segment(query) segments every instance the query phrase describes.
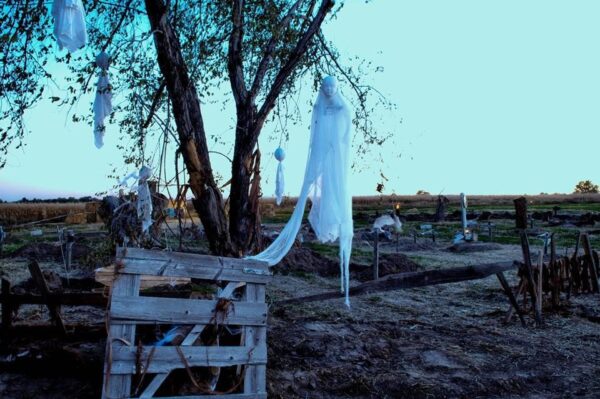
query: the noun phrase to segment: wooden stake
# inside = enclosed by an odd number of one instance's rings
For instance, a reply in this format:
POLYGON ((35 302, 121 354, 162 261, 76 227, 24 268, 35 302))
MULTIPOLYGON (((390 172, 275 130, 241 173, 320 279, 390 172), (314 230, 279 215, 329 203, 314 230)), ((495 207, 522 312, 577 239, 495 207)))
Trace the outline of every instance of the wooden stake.
POLYGON ((591 279, 592 287, 593 291, 597 293, 600 292, 599 289, 597 269, 596 259, 594 258, 588 234, 582 234, 581 236, 582 244, 586 258, 587 262, 586 262, 589 269, 589 274, 591 279))
POLYGON ((560 266, 556 259, 556 252, 555 235, 556 234, 552 233, 550 238, 551 242, 550 269, 550 275, 552 283, 552 304, 555 309, 559 306, 560 298, 560 289, 559 285, 561 281, 560 274, 560 266))
POLYGON ((536 309, 536 313, 542 314, 543 292, 543 251, 540 251, 538 259, 538 271, 537 290, 536 309))
POLYGON ((527 280, 529 293, 531 297, 532 301, 532 305, 535 311, 535 315, 536 323, 539 327, 542 323, 542 317, 536 305, 537 299, 535 284, 533 274, 531 258, 528 239, 527 235, 525 230, 521 230, 520 235, 521 243, 525 266, 525 276, 527 280))
MULTIPOLYGON (((42 297, 43 297, 46 301, 50 293, 47 283, 44 277, 37 261, 33 260, 29 262, 28 267, 33 280, 39 290, 42 297)), ((46 305, 49 311, 51 317, 62 334, 66 334, 66 330, 61 316, 60 310, 60 306, 46 302, 46 305)))
POLYGON ((516 228, 524 230, 528 227, 527 218, 527 201, 525 197, 520 197, 514 200, 513 200, 515 208, 515 212, 516 228))
MULTIPOLYGON (((521 279, 517 288, 517 291, 515 295, 515 299, 516 299, 521 295, 522 295, 525 290, 525 286, 526 284, 525 280, 521 279)), ((508 311, 507 314, 505 321, 506 323, 510 322, 511 319, 515 309, 514 306, 511 306, 508 311)))
POLYGON ((509 285, 504 276, 503 272, 497 272, 496 275, 501 285, 509 299, 510 303, 517 312, 523 326, 523 327, 527 326, 521 310, 518 305, 517 301, 509 285))
POLYGON ((374 230, 375 235, 374 242, 374 246, 373 251, 374 249, 373 262, 373 280, 377 280, 379 277, 379 232, 376 230, 374 230))
POLYGON ((7 279, 2 278, 1 283, 1 290, 0 294, 2 299, 2 333, 3 339, 7 339, 9 337, 10 331, 12 327, 12 305, 10 299, 10 292, 11 288, 10 283, 7 279))

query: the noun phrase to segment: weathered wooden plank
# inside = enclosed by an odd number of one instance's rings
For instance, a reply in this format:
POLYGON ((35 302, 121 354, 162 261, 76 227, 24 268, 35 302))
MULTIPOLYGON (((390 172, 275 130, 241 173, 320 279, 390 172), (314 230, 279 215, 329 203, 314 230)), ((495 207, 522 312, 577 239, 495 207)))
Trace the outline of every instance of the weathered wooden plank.
MULTIPOLYGON (((242 364, 266 364, 267 358, 266 348, 261 348, 237 346, 212 346, 208 347, 202 346, 179 347, 190 367, 224 367, 242 364)), ((178 368, 185 368, 176 347, 168 346, 159 347, 143 346, 140 363, 144 366, 151 349, 155 348, 147 373, 166 373, 178 368)), ((112 357, 113 361, 111 374, 135 374, 136 355, 137 348, 126 346, 113 347, 112 357)))
MULTIPOLYGON (((244 393, 248 394, 257 392, 256 367, 248 365, 246 368, 244 376, 244 393)), ((244 329, 244 345, 250 348, 254 348, 256 344, 255 340, 257 332, 255 326, 246 326, 244 329)), ((257 286, 254 284, 247 284, 245 292, 245 299, 247 303, 252 303, 256 302, 256 290, 257 286)))
POLYGON ((219 298, 223 298, 228 299, 232 296, 233 292, 238 288, 245 286, 245 282, 231 282, 227 284, 227 285, 219 294, 219 298))
MULTIPOLYGON (((191 280, 190 278, 181 277, 159 276, 142 275, 141 280, 140 289, 143 290, 154 287, 164 285, 172 285, 170 286, 178 285, 189 284, 191 280)), ((95 271, 95 280, 102 285, 110 287, 114 280, 115 269, 115 265, 111 265, 106 267, 97 269, 95 271)))
MULTIPOLYGON (((129 397, 131 394, 131 375, 117 375, 122 373, 115 373, 113 368, 115 363, 110 364, 115 352, 119 352, 120 349, 127 348, 135 351, 135 325, 124 325, 111 322, 107 339, 106 354, 102 398, 118 398, 129 397)), ((139 294, 140 282, 140 276, 120 275, 116 279, 112 287, 111 292, 112 300, 125 296, 136 296, 139 294)))
MULTIPOLYGON (((256 391, 258 393, 266 393, 266 364, 255 365, 255 369, 256 391)), ((256 347, 266 352, 267 344, 267 327, 256 327, 255 340, 256 347)), ((265 303, 266 295, 266 290, 264 285, 256 285, 255 296, 256 302, 261 303, 265 303)))
MULTIPOLYGON (((103 293, 79 292, 63 292, 59 293, 50 293, 45 298, 40 295, 27 293, 21 294, 12 294, 5 300, 0 294, 0 303, 7 303, 14 307, 25 304, 45 304, 75 306, 93 306, 106 308, 108 299, 103 293)), ((165 296, 181 295, 182 299, 186 294, 189 298, 189 292, 183 291, 178 291, 177 293, 153 290, 140 292, 140 296, 144 297, 149 296, 154 296, 158 297, 165 296)))
MULTIPOLYGON (((160 373, 155 375, 149 385, 145 389, 140 396, 140 398, 152 398, 155 393, 166 379, 170 373, 166 372, 167 373, 160 373)), ((191 346, 197 339, 204 329, 206 325, 195 325, 192 329, 181 343, 181 346, 191 346)))
POLYGON ((118 248, 116 258, 120 259, 124 258, 135 259, 150 261, 168 261, 195 266, 218 268, 224 268, 241 271, 247 268, 259 269, 265 271, 269 271, 267 262, 249 259, 222 257, 187 253, 160 251, 137 248, 118 248))
MULTIPOLYGON (((517 268, 519 262, 500 262, 487 264, 461 267, 457 267, 435 270, 430 270, 419 272, 402 273, 389 275, 375 281, 370 281, 350 288, 349 292, 350 296, 361 295, 375 292, 395 290, 442 284, 481 279, 497 273, 517 268)), ((288 299, 275 302, 276 305, 283 305, 338 298, 343 298, 342 294, 337 290, 320 294, 288 299)))
POLYGON ((139 398, 152 398, 156 392, 169 375, 169 373, 159 373, 154 376, 152 380, 142 393, 140 394, 139 398))
POLYGON ((232 311, 228 314, 215 314, 217 300, 203 300, 168 298, 140 297, 114 297, 111 304, 110 316, 113 321, 121 320, 148 321, 155 323, 182 324, 208 324, 212 323, 234 325, 266 325, 267 317, 267 305, 262 303, 233 302, 232 311))
MULTIPOLYGON (((160 399, 204 399, 208 398, 213 399, 267 399, 267 394, 265 393, 251 394, 247 394, 232 394, 222 395, 214 394, 206 395, 184 396, 164 397, 160 397, 160 399)), ((128 398, 131 399, 137 399, 135 398, 128 398)))
POLYGON ((221 267, 214 267, 188 263, 175 260, 146 260, 130 258, 123 258, 120 261, 119 273, 176 277, 186 277, 217 281, 249 282, 266 284, 272 277, 270 272, 260 269, 248 268, 241 270, 225 266, 221 267))
MULTIPOLYGON (((44 277, 37 261, 33 260, 29 262, 28 267, 33 280, 41 294, 42 298, 46 299, 50 292, 44 277)), ((66 334, 66 330, 61 315, 60 306, 48 303, 46 303, 48 309, 51 317, 54 322, 60 331, 64 334, 66 334)))

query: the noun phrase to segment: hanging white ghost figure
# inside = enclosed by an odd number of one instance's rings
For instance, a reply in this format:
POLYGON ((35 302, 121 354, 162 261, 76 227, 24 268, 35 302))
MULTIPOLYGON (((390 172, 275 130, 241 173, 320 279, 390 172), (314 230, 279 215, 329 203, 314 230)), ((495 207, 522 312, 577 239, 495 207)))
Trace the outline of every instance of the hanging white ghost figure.
POLYGON ((295 208, 288 222, 274 242, 262 252, 249 258, 268 262, 271 266, 277 264, 287 253, 291 247, 300 228, 307 199, 311 199, 312 205, 308 219, 319 240, 323 242, 331 242, 339 239, 341 290, 345 295, 346 305, 349 305, 349 264, 353 234, 352 201, 348 186, 350 141, 351 135, 351 109, 338 91, 336 79, 328 75, 323 81, 316 101, 313 108, 310 145, 303 185, 295 208))
POLYGON ((85 20, 85 10, 81 0, 54 0, 52 8, 52 15, 54 19, 54 34, 60 49, 65 48, 71 53, 85 46, 87 42, 87 34, 85 20))
POLYGON ((282 201, 284 192, 284 168, 282 162, 285 158, 285 152, 280 146, 275 150, 274 155, 278 163, 276 178, 276 188, 275 192, 276 196, 276 204, 280 205, 282 201))
POLYGON ((103 139, 105 132, 105 127, 104 120, 112 111, 112 88, 109 82, 108 73, 108 69, 110 61, 110 56, 103 51, 96 56, 96 65, 100 68, 100 72, 97 84, 96 96, 93 107, 94 111, 94 134, 95 144, 97 148, 101 148, 103 145, 103 139))
POLYGON ((142 166, 139 172, 138 188, 137 192, 138 196, 136 205, 138 218, 141 220, 142 226, 142 232, 146 233, 149 228, 152 224, 152 199, 147 180, 151 177, 152 170, 146 166, 142 166))

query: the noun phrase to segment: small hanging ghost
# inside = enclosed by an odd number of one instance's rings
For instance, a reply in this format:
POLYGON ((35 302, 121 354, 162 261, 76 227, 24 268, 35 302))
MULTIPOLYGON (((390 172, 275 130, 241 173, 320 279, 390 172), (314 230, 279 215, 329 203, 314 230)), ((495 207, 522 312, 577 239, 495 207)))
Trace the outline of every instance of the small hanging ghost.
POLYGON ((276 196, 276 204, 280 205, 282 201, 284 192, 284 168, 282 162, 285 158, 285 152, 280 146, 275 150, 274 155, 278 162, 278 166, 276 176, 276 188, 275 192, 276 196))
POLYGON ((66 48, 71 53, 85 46, 87 41, 87 34, 85 20, 85 10, 81 0, 54 0, 52 8, 52 15, 54 19, 54 34, 60 49, 66 48))
POLYGON ((97 84, 97 88, 96 95, 93 107, 94 111, 94 132, 95 144, 97 148, 101 148, 103 145, 103 139, 105 132, 105 127, 104 120, 112 111, 112 87, 109 82, 108 75, 108 69, 110 62, 110 58, 108 54, 103 51, 96 56, 96 65, 100 68, 100 72, 97 84))
POLYGON ((146 166, 142 166, 139 172, 138 188, 137 192, 138 196, 136 206, 138 218, 141 220, 142 226, 142 233, 146 233, 153 222, 151 217, 152 215, 152 200, 148 184, 148 180, 152 174, 152 170, 146 166))

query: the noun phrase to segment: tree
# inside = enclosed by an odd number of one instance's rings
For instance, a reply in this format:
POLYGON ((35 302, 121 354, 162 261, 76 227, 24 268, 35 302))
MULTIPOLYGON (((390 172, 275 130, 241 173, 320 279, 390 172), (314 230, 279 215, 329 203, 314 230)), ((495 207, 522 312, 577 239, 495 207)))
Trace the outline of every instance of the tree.
MULTIPOLYGON (((111 79, 113 87, 118 88, 127 100, 114 108, 110 122, 117 122, 122 133, 133 140, 134 145, 119 147, 126 152, 125 162, 140 165, 148 160, 143 150, 152 131, 165 131, 165 141, 175 142, 177 155, 183 159, 194 198, 193 203, 203 223, 211 251, 216 254, 240 256, 260 246, 260 218, 258 203, 260 195, 260 151, 257 147, 258 138, 269 116, 294 118, 287 103, 303 78, 312 79, 315 91, 324 74, 336 73, 348 82, 353 91, 356 108, 355 123, 363 134, 359 149, 363 154, 369 144, 380 144, 389 136, 376 134, 368 120, 373 109, 367 101, 375 91, 361 82, 363 63, 354 68, 342 66, 336 48, 322 36, 321 27, 328 16, 335 17, 344 3, 334 6, 334 0, 224 0, 202 1, 129 0, 121 2, 110 0, 85 0, 90 41, 87 50, 65 55, 54 56, 56 44, 51 36, 52 19, 42 0, 5 0, 0 11, 2 53, 0 131, 0 168, 5 160, 10 146, 22 147, 26 135, 25 112, 44 97, 45 88, 56 83, 48 68, 49 61, 61 62, 70 69, 69 85, 63 96, 50 95, 50 100, 71 110, 82 94, 94 91, 90 83, 95 71, 92 51, 107 51, 113 59, 111 79), (216 101, 214 96, 225 82, 229 83, 236 112, 236 120, 228 208, 212 169, 207 134, 204 124, 201 101, 216 101), (176 130, 171 130, 171 114, 176 130)), ((72 113, 72 121, 91 123, 89 114, 77 115, 72 113)), ((390 106, 379 94, 373 101, 390 106)))
POLYGON ((583 181, 578 182, 576 186, 575 185, 574 193, 583 194, 598 193, 599 189, 598 185, 594 184, 589 180, 584 180, 586 181, 581 180, 583 181))

